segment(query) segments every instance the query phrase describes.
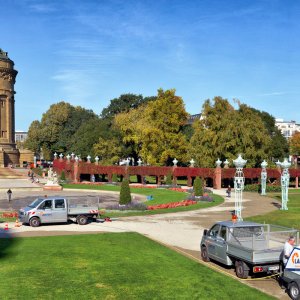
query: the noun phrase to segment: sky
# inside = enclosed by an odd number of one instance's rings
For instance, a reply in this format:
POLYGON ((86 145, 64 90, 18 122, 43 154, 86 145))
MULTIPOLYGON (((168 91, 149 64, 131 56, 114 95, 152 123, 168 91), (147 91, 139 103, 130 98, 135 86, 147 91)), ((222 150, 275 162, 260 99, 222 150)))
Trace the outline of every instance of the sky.
POLYGON ((159 88, 168 89, 176 89, 176 94, 183 98, 187 112, 191 114, 200 114, 204 100, 219 96, 227 99, 233 104, 233 100, 237 99, 250 106, 269 113, 275 117, 300 122, 299 104, 300 94, 300 2, 292 0, 193 0, 81 0, 0 0, 1 19, 0 34, 0 46, 15 63, 15 68, 18 72, 15 89, 16 130, 27 130, 33 120, 40 120, 51 104, 65 101, 75 106, 79 105, 98 114, 114 99, 125 93, 141 94, 145 96, 155 96, 159 88))

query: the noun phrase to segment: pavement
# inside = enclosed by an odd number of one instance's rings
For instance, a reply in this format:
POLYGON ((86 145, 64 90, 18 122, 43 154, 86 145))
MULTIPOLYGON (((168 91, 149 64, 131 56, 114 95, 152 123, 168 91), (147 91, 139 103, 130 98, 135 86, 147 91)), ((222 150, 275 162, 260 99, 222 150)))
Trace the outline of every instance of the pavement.
MULTIPOLYGON (((33 228, 29 226, 14 227, 14 223, 10 223, 8 232, 15 236, 40 236, 70 234, 98 233, 109 232, 137 232, 176 250, 181 253, 203 263, 199 258, 200 250, 199 244, 204 228, 208 228, 216 222, 223 220, 229 220, 231 217, 231 211, 234 210, 234 198, 230 198, 226 197, 226 189, 212 191, 216 194, 223 196, 225 200, 223 204, 214 207, 191 211, 163 214, 121 218, 111 222, 98 223, 94 222, 84 226, 72 223, 68 224, 50 225, 44 225, 37 228, 33 228)), ((267 213, 277 209, 279 204, 275 199, 251 193, 244 193, 243 202, 243 217, 267 213)), ((279 299, 289 299, 284 290, 281 290, 277 282, 273 278, 259 281, 240 281, 259 289, 279 299)), ((216 269, 238 280, 232 269, 228 269, 213 263, 204 263, 210 267, 216 269)), ((26 187, 15 192, 13 202, 17 202, 16 195, 20 192, 24 198, 26 194, 37 193, 37 191, 29 191, 26 187)), ((67 196, 76 193, 78 196, 79 191, 65 191, 56 193, 63 193, 67 196)), ((0 195, 0 208, 8 201, 0 195)), ((110 194, 111 199, 116 199, 117 195, 110 194)), ((4 186, 6 183, 0 180, 0 186, 4 186)), ((14 186, 6 186, 6 188, 10 187, 14 192, 14 186)), ((91 191, 85 191, 80 194, 86 193, 91 194, 91 191)), ((104 197, 104 192, 98 192, 102 197, 104 197)), ((4 224, 0 224, 0 229, 4 228, 4 224)), ((16 183, 16 185, 21 184, 21 182, 16 183)))

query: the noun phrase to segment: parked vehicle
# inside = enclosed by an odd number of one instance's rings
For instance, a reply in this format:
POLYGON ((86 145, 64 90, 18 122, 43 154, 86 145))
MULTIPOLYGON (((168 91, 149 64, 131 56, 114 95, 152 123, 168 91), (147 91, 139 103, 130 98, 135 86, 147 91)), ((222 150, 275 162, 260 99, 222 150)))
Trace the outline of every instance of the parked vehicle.
POLYGON ((215 224, 209 230, 205 229, 200 244, 201 256, 204 261, 208 261, 212 259, 226 265, 235 267, 237 277, 242 278, 247 278, 249 274, 263 273, 277 273, 280 269, 280 264, 284 243, 288 235, 297 235, 297 231, 293 229, 271 225, 248 222, 241 222, 223 221, 215 224))
POLYGON ((284 285, 287 289, 290 296, 293 300, 299 300, 300 298, 300 249, 299 247, 295 247, 292 252, 290 256, 282 274, 280 278, 280 280, 284 285))
POLYGON ((45 223, 55 223, 66 222, 70 220, 76 221, 79 225, 84 225, 88 223, 88 219, 92 218, 97 217, 98 213, 98 208, 80 204, 70 204, 68 200, 64 198, 60 197, 48 197, 46 198, 38 198, 26 207, 19 210, 19 220, 23 223, 27 223, 33 227, 37 227, 45 223))

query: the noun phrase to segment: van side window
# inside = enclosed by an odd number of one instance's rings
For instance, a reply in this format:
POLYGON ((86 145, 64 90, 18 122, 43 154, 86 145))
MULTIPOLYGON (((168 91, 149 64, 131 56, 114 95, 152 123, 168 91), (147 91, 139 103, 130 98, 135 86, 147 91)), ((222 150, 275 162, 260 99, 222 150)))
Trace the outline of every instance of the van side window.
POLYGON ((225 240, 226 242, 226 228, 227 227, 223 226, 222 225, 219 236, 225 240))
POLYGON ((55 208, 65 208, 65 203, 64 199, 56 199, 55 202, 55 208))
POLYGON ((221 225, 217 224, 213 226, 209 232, 209 236, 217 237, 217 236, 219 232, 220 226, 221 225))
POLYGON ((46 200, 40 205, 39 209, 51 209, 52 207, 52 200, 46 200))

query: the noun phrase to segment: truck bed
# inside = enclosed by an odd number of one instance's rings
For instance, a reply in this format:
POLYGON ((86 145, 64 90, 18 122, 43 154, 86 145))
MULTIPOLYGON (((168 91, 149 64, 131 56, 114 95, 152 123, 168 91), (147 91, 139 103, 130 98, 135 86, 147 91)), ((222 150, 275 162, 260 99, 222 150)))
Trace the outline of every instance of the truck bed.
POLYGON ((98 208, 95 206, 90 206, 77 204, 73 204, 68 207, 68 215, 77 215, 84 214, 82 215, 89 214, 98 214, 98 208))
POLYGON ((252 264, 258 264, 269 263, 278 262, 280 261, 280 257, 283 249, 282 247, 272 248, 267 248, 262 245, 261 249, 255 249, 247 247, 247 245, 243 244, 239 245, 234 243, 228 243, 227 248, 227 254, 230 258, 231 257, 239 258, 239 260, 243 260, 251 263, 252 264))

